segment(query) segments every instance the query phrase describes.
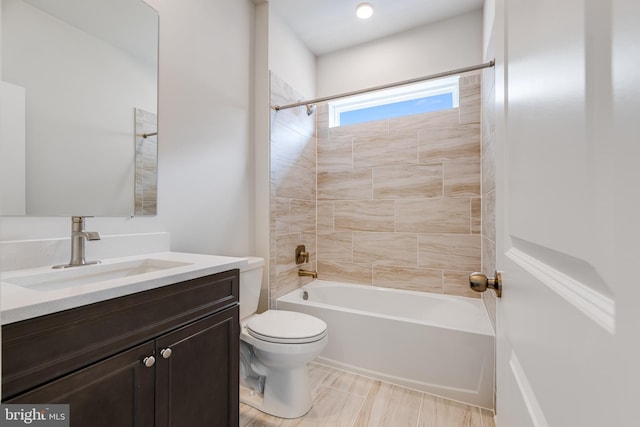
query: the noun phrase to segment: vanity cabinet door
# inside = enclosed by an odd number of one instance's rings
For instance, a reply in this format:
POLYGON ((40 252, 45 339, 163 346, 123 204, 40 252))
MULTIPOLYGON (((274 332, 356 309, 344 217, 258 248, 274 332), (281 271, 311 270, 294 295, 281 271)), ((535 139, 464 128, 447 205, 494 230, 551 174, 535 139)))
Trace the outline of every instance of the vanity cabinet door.
POLYGON ((210 316, 158 338, 156 344, 156 426, 162 427, 237 426, 239 421, 239 310, 237 306, 210 316))
POLYGON ((41 386, 2 403, 23 403, 27 404, 50 403, 64 403, 70 405, 70 427, 130 427, 150 427, 154 425, 154 397, 155 375, 154 368, 145 366, 143 359, 154 354, 154 343, 152 341, 140 345, 41 386))

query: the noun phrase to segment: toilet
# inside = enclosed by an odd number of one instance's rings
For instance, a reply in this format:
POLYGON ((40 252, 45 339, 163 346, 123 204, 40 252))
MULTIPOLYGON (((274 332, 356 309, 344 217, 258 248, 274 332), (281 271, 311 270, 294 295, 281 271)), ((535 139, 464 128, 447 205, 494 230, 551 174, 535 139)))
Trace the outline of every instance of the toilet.
POLYGON ((307 364, 322 352, 328 343, 327 326, 325 322, 315 317, 302 313, 280 310, 268 310, 260 314, 256 313, 259 301, 264 259, 251 257, 246 266, 240 268, 240 401, 268 414, 283 418, 296 418, 305 414, 311 409, 312 401, 311 392, 307 370, 307 364))

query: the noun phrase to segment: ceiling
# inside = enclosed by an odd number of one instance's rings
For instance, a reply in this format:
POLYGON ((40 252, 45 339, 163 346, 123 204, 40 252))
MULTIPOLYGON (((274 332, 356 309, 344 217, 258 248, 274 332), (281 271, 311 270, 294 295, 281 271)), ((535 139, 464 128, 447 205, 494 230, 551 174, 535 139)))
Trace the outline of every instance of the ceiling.
POLYGON ((469 12, 483 8, 483 0, 269 0, 270 8, 276 12, 311 50, 317 56, 356 45, 469 12), (374 9, 374 15, 366 20, 359 20, 355 14, 356 5, 364 2, 370 3, 374 9))

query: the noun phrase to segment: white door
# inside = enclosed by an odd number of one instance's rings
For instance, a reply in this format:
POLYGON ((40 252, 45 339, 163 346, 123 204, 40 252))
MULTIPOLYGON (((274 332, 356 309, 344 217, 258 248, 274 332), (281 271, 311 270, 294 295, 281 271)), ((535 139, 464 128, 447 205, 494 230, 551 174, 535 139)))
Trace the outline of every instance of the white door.
POLYGON ((496 44, 496 179, 497 266, 503 273, 503 295, 497 304, 497 426, 502 427, 551 426, 558 427, 607 427, 640 426, 640 274, 640 170, 640 2, 635 0, 619 1, 592 0, 496 0, 495 40, 496 44))

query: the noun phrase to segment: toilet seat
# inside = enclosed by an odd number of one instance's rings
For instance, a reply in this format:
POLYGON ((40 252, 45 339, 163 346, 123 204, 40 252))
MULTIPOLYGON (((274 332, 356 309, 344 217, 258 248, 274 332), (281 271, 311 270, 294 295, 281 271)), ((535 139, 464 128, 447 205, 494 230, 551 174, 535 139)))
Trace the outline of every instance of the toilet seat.
POLYGON ((303 313, 280 310, 269 310, 261 314, 252 317, 246 324, 246 329, 249 335, 260 340, 273 343, 290 344, 300 344, 318 341, 325 337, 327 333, 327 326, 325 322, 315 317, 303 313))

